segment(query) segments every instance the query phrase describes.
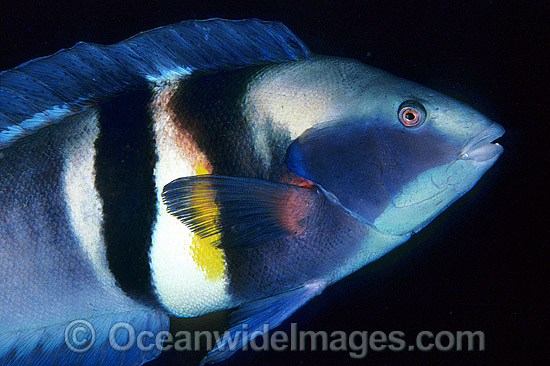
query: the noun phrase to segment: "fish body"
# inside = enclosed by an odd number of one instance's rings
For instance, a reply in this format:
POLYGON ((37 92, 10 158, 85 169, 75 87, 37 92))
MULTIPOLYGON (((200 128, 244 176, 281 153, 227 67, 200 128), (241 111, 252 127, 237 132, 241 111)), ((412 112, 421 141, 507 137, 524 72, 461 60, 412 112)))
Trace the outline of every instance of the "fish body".
POLYGON ((109 327, 126 320, 138 330, 167 331, 168 316, 193 317, 218 310, 237 307, 230 318, 230 329, 202 362, 220 362, 235 353, 220 346, 245 325, 252 331, 267 323, 273 328, 326 287, 380 257, 405 241, 471 188, 502 154, 502 146, 493 143, 505 130, 470 107, 434 91, 353 60, 313 55, 290 31, 278 23, 216 20, 190 21, 146 32, 113 46, 80 45, 1 73, 0 120, 0 278, 0 359, 3 363, 94 364, 108 359, 115 364, 140 364, 157 356, 160 350, 118 352, 109 347, 109 327), (95 329, 94 342, 86 352, 73 352, 63 335, 69 323, 84 318, 95 329))

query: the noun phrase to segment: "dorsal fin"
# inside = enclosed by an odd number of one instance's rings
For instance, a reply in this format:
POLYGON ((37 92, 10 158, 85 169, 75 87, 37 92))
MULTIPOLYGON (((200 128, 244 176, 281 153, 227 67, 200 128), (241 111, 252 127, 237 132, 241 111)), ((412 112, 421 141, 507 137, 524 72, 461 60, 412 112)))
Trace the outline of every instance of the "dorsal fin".
POLYGON ((96 99, 130 86, 151 82, 157 83, 189 74, 195 70, 210 70, 224 68, 231 68, 301 59, 311 57, 307 47, 281 23, 253 19, 236 21, 219 19, 197 21, 185 21, 143 32, 116 44, 105 46, 79 42, 71 48, 62 50, 52 55, 32 60, 17 67, 0 73, 0 149, 4 148, 20 137, 25 136, 66 116, 80 111, 96 99))

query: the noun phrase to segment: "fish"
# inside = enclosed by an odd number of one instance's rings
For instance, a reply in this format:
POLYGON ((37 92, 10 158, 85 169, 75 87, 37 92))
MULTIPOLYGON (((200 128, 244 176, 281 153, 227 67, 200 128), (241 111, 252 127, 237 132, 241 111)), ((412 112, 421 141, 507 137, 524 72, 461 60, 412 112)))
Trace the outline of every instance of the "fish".
POLYGON ((277 326, 323 290, 406 242, 476 184, 504 151, 497 141, 505 129, 463 102, 355 60, 314 54, 284 24, 253 19, 239 20, 210 19, 187 21, 146 31, 111 46, 82 43, 0 73, 0 363, 4 365, 40 364, 45 365, 140 365, 159 356, 159 347, 114 347, 131 342, 129 333, 110 334, 116 324, 125 324, 136 333, 167 335, 170 317, 191 318, 229 308, 228 328, 200 364, 224 362, 255 337, 277 326))

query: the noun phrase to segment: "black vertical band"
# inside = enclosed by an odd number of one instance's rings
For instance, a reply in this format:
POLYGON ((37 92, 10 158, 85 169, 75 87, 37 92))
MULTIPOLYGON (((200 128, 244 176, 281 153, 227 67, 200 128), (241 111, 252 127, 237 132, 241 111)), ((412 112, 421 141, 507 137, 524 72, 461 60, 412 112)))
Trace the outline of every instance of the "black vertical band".
POLYGON ((243 100, 254 77, 267 66, 252 66, 241 69, 204 72, 196 72, 179 82, 178 87, 171 99, 169 105, 179 117, 178 122, 181 129, 190 133, 200 150, 205 153, 213 168, 213 174, 220 175, 237 176, 278 181, 281 175, 287 146, 290 142, 290 134, 279 126, 275 126, 271 121, 262 121, 263 132, 255 131, 251 121, 247 121, 243 113, 243 100), (257 155, 255 143, 255 134, 264 134, 272 163, 267 167, 257 155))
POLYGON ((144 88, 113 97, 101 104, 99 120, 100 132, 95 144, 96 150, 96 187, 103 202, 103 230, 106 246, 106 254, 110 269, 122 290, 133 298, 145 304, 155 306, 159 305, 153 289, 148 255, 151 244, 152 229, 156 216, 156 193, 153 170, 157 160, 155 149, 155 140, 149 106, 152 95, 150 91, 144 88))

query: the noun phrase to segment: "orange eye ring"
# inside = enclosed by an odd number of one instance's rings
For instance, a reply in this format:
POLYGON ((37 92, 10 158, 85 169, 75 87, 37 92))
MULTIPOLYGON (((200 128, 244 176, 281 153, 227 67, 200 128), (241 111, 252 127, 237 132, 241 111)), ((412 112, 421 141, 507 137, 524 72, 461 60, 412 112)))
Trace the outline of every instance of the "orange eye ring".
POLYGON ((406 127, 416 127, 421 125, 424 121, 426 116, 426 112, 424 108, 420 103, 413 101, 406 101, 400 105, 398 112, 398 117, 400 122, 406 127))
POLYGON ((417 126, 420 121, 422 116, 420 111, 416 109, 409 107, 407 108, 403 108, 399 113, 399 117, 400 121, 404 126, 408 127, 412 127, 417 126))

